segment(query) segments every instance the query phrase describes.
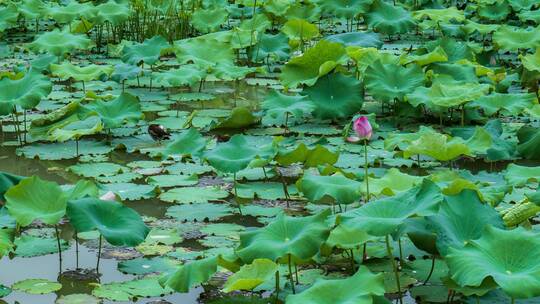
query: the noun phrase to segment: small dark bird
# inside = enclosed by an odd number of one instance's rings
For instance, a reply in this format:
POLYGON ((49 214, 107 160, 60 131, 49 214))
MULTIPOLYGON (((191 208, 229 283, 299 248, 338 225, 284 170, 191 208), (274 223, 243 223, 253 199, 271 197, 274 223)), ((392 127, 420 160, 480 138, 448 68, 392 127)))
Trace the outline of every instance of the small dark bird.
POLYGON ((152 139, 159 142, 162 140, 170 139, 170 133, 168 133, 166 129, 161 125, 155 124, 150 124, 148 127, 148 132, 152 139))

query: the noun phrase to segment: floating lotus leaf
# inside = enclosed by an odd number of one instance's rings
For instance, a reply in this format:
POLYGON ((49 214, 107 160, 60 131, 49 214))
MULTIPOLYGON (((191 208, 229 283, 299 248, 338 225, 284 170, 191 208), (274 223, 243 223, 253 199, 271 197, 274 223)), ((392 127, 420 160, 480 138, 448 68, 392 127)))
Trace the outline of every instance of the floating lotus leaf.
MULTIPOLYGON (((19 257, 32 257, 41 256, 58 252, 58 244, 56 238, 45 238, 26 235, 22 235, 22 236, 15 239, 14 244, 16 246, 15 255, 19 257)), ((60 246, 63 251, 69 249, 69 245, 65 240, 60 240, 60 246)))
POLYGON ((471 83, 447 82, 443 84, 441 81, 437 81, 429 88, 419 87, 412 93, 407 96, 407 101, 415 106, 419 104, 425 104, 429 107, 431 105, 446 108, 459 106, 466 103, 477 99, 488 93, 491 87, 487 84, 471 83))
POLYGON ((349 47, 377 48, 378 49, 382 47, 383 43, 380 39, 379 34, 372 32, 352 32, 348 33, 338 34, 327 36, 323 39, 333 42, 337 42, 349 47))
POLYGON ((217 257, 210 257, 204 259, 193 261, 179 267, 176 271, 164 276, 160 280, 160 284, 181 293, 188 293, 192 286, 207 282, 217 271, 218 259, 217 257))
POLYGON ((212 167, 216 168, 218 171, 226 173, 236 173, 246 168, 251 162, 257 158, 266 158, 271 155, 271 151, 266 151, 249 144, 247 138, 242 135, 235 135, 227 142, 218 144, 214 149, 204 153, 204 157, 212 167))
POLYGON ((410 12, 399 6, 394 6, 391 4, 381 0, 375 0, 369 13, 365 16, 367 24, 377 32, 380 32, 389 35, 405 33, 413 29, 416 25, 410 12))
POLYGON ((424 66, 430 64, 438 62, 444 62, 448 61, 448 56, 443 48, 438 45, 435 49, 428 53, 417 55, 416 54, 412 55, 403 55, 400 59, 400 64, 405 65, 412 63, 414 63, 420 66, 424 66))
POLYGON ((130 260, 124 261, 118 263, 118 270, 124 273, 127 273, 135 275, 142 275, 152 273, 158 273, 170 271, 174 269, 177 264, 172 259, 159 257, 149 259, 147 258, 138 258, 130 260))
POLYGON ((258 71, 258 69, 253 67, 246 67, 237 65, 227 62, 221 62, 212 68, 212 75, 221 80, 229 81, 238 80, 244 79, 248 74, 254 73, 258 71))
POLYGON ((540 295, 540 261, 534 257, 540 255, 540 241, 537 233, 527 231, 521 228, 506 231, 491 226, 487 226, 479 239, 471 241, 462 248, 451 248, 446 258, 450 271, 450 278, 461 286, 479 286, 486 278, 491 277, 507 295, 513 298, 530 298, 540 295))
POLYGON ((173 206, 168 208, 166 215, 175 218, 180 221, 212 221, 232 214, 232 208, 225 204, 199 203, 197 204, 186 204, 173 206))
POLYGON ((174 154, 187 155, 198 155, 206 148, 207 141, 195 128, 191 128, 186 131, 182 132, 179 136, 175 137, 174 141, 168 144, 164 154, 170 155, 174 154))
MULTIPOLYGON (((469 155, 473 156, 474 152, 472 148, 473 147, 467 143, 477 143, 477 139, 481 139, 487 141, 480 146, 484 151, 491 146, 491 139, 488 134, 486 138, 472 138, 467 142, 458 136, 453 138, 447 135, 434 132, 430 132, 422 135, 416 140, 412 141, 408 147, 404 151, 404 157, 408 158, 416 154, 426 155, 440 161, 447 161, 452 160, 462 155, 469 155)), ((481 134, 485 136, 485 131, 481 134)))
POLYGON ((46 32, 38 36, 29 46, 33 50, 38 53, 49 53, 54 55, 60 57, 68 53, 72 53, 76 50, 86 50, 92 46, 92 41, 84 35, 75 35, 64 31, 54 30, 50 32, 46 32))
POLYGON ((54 160, 69 159, 84 155, 93 155, 93 156, 106 154, 113 150, 113 147, 103 142, 92 140, 81 140, 79 143, 79 155, 76 155, 76 143, 74 142, 57 143, 49 144, 51 143, 43 144, 44 143, 28 145, 17 149, 16 151, 17 155, 33 159, 37 158, 41 160, 54 160))
POLYGON ((294 260, 306 260, 312 257, 319 252, 320 246, 324 243, 328 236, 330 230, 325 221, 330 212, 327 210, 316 215, 305 217, 291 217, 280 214, 270 223, 266 226, 240 234, 240 245, 235 253, 246 263, 250 263, 259 258, 265 258, 274 261, 285 258, 290 255, 294 260))
POLYGON ((302 121, 303 118, 311 113, 315 107, 314 105, 307 100, 306 96, 298 95, 286 95, 276 91, 271 91, 263 102, 261 107, 267 112, 262 122, 281 124, 287 124, 287 120, 291 119, 291 121, 302 121), (288 116, 292 114, 292 119, 288 116))
POLYGON ((506 19, 509 13, 511 12, 511 8, 507 1, 495 1, 494 3, 486 4, 488 3, 482 4, 482 3, 478 6, 477 10, 478 16, 484 19, 494 22, 500 22, 506 19))
POLYGON ((12 286, 12 290, 24 292, 31 294, 46 294, 54 292, 59 290, 62 288, 62 284, 44 279, 28 279, 20 281, 13 284, 12 286))
POLYGON ((110 129, 119 127, 128 122, 136 123, 145 116, 142 114, 139 98, 128 93, 122 93, 116 98, 110 101, 106 101, 98 99, 86 105, 86 108, 97 113, 103 122, 104 123, 104 127, 110 129))
POLYGON ((477 108, 481 108, 484 112, 485 115, 490 116, 498 112, 507 115, 519 115, 526 109, 531 108, 539 102, 535 94, 531 93, 509 93, 505 94, 499 93, 492 93, 494 94, 485 95, 469 103, 466 107, 477 108))
POLYGON ((307 199, 311 202, 315 203, 350 204, 358 201, 361 197, 360 190, 361 183, 341 175, 326 176, 310 175, 304 175, 297 183, 297 185, 307 199))
POLYGON ((99 299, 90 295, 80 293, 82 294, 75 294, 63 295, 58 298, 55 303, 56 304, 100 304, 101 302, 99 299))
POLYGON ((51 141, 55 141, 64 142, 72 139, 79 140, 82 136, 93 135, 99 133, 103 128, 102 122, 100 118, 96 116, 90 116, 81 120, 71 121, 67 123, 50 130, 47 139, 51 141))
POLYGON ((415 65, 411 65, 410 67, 404 67, 394 64, 384 64, 380 61, 376 61, 366 69, 364 78, 366 90, 377 99, 384 101, 392 101, 395 99, 403 100, 405 95, 413 92, 418 87, 424 85, 424 75, 421 68, 415 65))
POLYGON ((77 66, 72 64, 68 62, 65 62, 61 64, 52 64, 50 67, 51 72, 53 75, 65 80, 69 79, 73 79, 77 81, 87 81, 102 79, 102 77, 108 77, 114 70, 112 66, 106 65, 94 65, 94 64, 82 67, 77 66))
POLYGON ((443 255, 447 254, 451 248, 458 248, 462 247, 472 240, 480 238, 485 227, 489 225, 495 227, 503 229, 504 225, 500 214, 491 207, 481 201, 476 191, 465 189, 459 194, 450 196, 446 196, 440 207, 439 212, 435 215, 428 217, 427 221, 437 235, 437 239, 436 243, 438 251, 443 255))
POLYGON ((418 10, 413 13, 414 18, 419 21, 426 18, 432 20, 436 22, 449 23, 452 21, 462 22, 465 20, 465 16, 464 11, 460 10, 453 6, 446 8, 442 8, 428 9, 418 10))
POLYGON ((250 291, 266 281, 273 278, 277 270, 278 272, 278 265, 269 259, 255 259, 252 263, 241 267, 240 270, 228 278, 223 288, 223 292, 228 292, 240 290, 246 290, 250 291))
POLYGON ((205 33, 216 31, 222 24, 226 22, 228 18, 228 14, 227 10, 223 7, 217 7, 219 8, 201 10, 197 10, 193 13, 192 17, 191 22, 194 28, 200 32, 205 33))
POLYGON ((339 153, 335 151, 335 153, 320 145, 316 145, 314 148, 310 149, 303 143, 301 143, 293 149, 289 150, 280 149, 276 157, 276 161, 280 164, 286 166, 296 163, 302 163, 305 168, 314 167, 321 165, 329 164, 331 165, 337 162, 339 157, 339 153))
POLYGON ((287 37, 282 33, 280 33, 275 35, 267 34, 266 33, 261 35, 257 44, 257 45, 249 50, 251 55, 252 60, 257 61, 267 61, 267 64, 269 59, 276 60, 284 60, 288 58, 290 50, 287 37))
POLYGON ((159 297, 173 292, 173 290, 167 287, 162 287, 158 281, 158 277, 152 276, 142 278, 130 281, 120 282, 113 282, 99 285, 99 286, 92 290, 92 295, 96 297, 113 301, 134 301, 139 298, 148 297, 159 297))
POLYGON ((518 132, 519 143, 517 148, 519 153, 526 159, 539 160, 540 158, 540 152, 538 148, 540 141, 540 131, 535 127, 527 126, 523 126, 518 132))
POLYGON ((353 276, 343 279, 319 279, 310 287, 299 294, 287 296, 286 303, 297 304, 305 303, 320 304, 332 303, 339 304, 344 304, 353 303, 357 304, 386 303, 390 301, 383 300, 385 292, 384 281, 382 273, 376 274, 371 273, 368 268, 364 266, 360 266, 359 270, 353 276), (378 300, 374 300, 374 298, 381 298, 378 300))
POLYGON ((41 100, 49 95, 52 89, 52 85, 47 77, 31 70, 25 74, 23 78, 15 80, 6 77, 0 80, 0 115, 6 115, 14 111, 15 106, 19 106, 25 109, 31 109, 37 106, 41 100))
POLYGON ((27 226, 36 220, 40 220, 46 224, 52 225, 57 224, 66 212, 67 197, 57 183, 45 181, 36 176, 32 176, 21 180, 17 185, 12 187, 5 193, 6 207, 13 218, 15 218, 18 224, 23 227, 27 226))
POLYGON ((165 72, 153 75, 158 82, 163 82, 168 84, 171 86, 192 86, 200 82, 206 78, 207 74, 206 70, 194 64, 187 65, 183 65, 176 69, 172 69, 165 72))
POLYGON ((175 202, 180 204, 201 203, 206 203, 209 201, 221 200, 227 197, 230 194, 226 191, 217 187, 181 187, 179 188, 175 188, 161 194, 160 199, 167 202, 175 202))
POLYGON ((320 1, 315 1, 321 8, 324 12, 335 15, 336 17, 350 19, 354 18, 359 14, 368 12, 373 0, 318 0, 320 1))
MULTIPOLYGON (((2 227, 2 229, 0 229, 0 258, 8 254, 13 251, 14 247, 13 239, 14 237, 14 230, 15 229, 11 228, 6 229, 2 227)), ((0 293, 0 297, 2 297, 1 292, 0 293)))
POLYGON ((225 62, 232 63, 234 59, 234 54, 232 49, 229 44, 214 39, 210 39, 203 36, 200 37, 175 41, 174 48, 177 59, 181 64, 191 63, 200 64, 204 66, 213 66, 220 62, 225 62), (210 52, 207 50, 213 50, 210 52))
POLYGON ((395 232, 404 224, 406 219, 415 216, 428 216, 437 213, 439 203, 442 201, 442 196, 438 187, 432 182, 425 179, 422 184, 398 195, 373 201, 359 208, 341 214, 339 220, 342 225, 347 226, 351 229, 362 230, 373 236, 384 236, 395 232))
POLYGON ((114 66, 114 70, 112 74, 111 75, 111 79, 117 82, 122 82, 126 80, 134 79, 142 73, 142 69, 139 67, 134 65, 124 64, 123 63, 114 66))
POLYGON ((344 75, 340 73, 333 73, 324 76, 316 81, 315 85, 304 90, 304 91, 315 106, 314 116, 321 119, 335 119, 348 117, 360 110, 362 107, 363 101, 362 87, 360 81, 353 77, 344 75))
POLYGON ((530 48, 535 48, 540 46, 540 31, 538 31, 538 28, 530 28, 524 29, 524 28, 502 25, 493 35, 493 42, 501 49, 507 51, 515 51, 519 49, 530 48))
POLYGON ((122 56, 122 60, 127 63, 133 65, 139 65, 143 63, 150 65, 156 64, 159 60, 161 53, 161 51, 170 46, 167 42, 163 37, 158 35, 150 39, 147 39, 142 43, 124 47, 122 56))
POLYGON ((280 80, 285 86, 293 88, 301 84, 305 84, 311 86, 315 84, 319 78, 329 73, 338 65, 342 63, 346 60, 345 55, 345 49, 341 44, 327 41, 325 40, 321 40, 313 47, 309 49, 301 56, 291 59, 285 66, 280 76, 280 80))
POLYGON ((534 72, 540 72, 540 48, 537 48, 534 54, 520 55, 519 57, 522 63, 523 67, 529 71, 534 72))
POLYGON ((506 172, 504 175, 505 180, 511 185, 516 187, 520 187, 525 185, 531 182, 540 182, 540 167, 526 166, 522 166, 511 163, 507 167, 506 172))
POLYGON ((145 225, 140 216, 137 212, 115 201, 104 201, 94 198, 83 198, 69 201, 67 207, 67 214, 71 223, 78 232, 85 232, 92 231, 97 229, 110 244, 117 246, 135 246, 143 242, 149 232, 149 228, 145 225))

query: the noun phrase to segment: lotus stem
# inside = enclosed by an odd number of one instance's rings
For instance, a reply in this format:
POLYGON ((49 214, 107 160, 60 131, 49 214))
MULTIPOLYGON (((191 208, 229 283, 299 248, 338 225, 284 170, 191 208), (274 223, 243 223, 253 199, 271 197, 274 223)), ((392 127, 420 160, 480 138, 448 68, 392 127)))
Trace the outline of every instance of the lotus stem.
POLYGON ((99 268, 101 255, 102 245, 102 236, 100 233, 98 247, 98 252, 96 268, 96 274, 99 274, 99 268))
POLYGON ((294 267, 295 269, 295 276, 296 284, 299 284, 298 268, 298 267, 295 263, 294 267))
POLYGON ((78 235, 76 229, 75 232, 74 236, 75 242, 75 247, 76 253, 75 251, 76 257, 76 269, 79 269, 79 252, 78 239, 78 235))
POLYGON ((58 225, 55 225, 55 234, 56 232, 57 245, 59 257, 59 273, 62 273, 62 252, 60 240, 60 235, 58 227, 58 225))
POLYGON ((79 155, 79 138, 77 138, 75 139, 76 145, 76 156, 78 159, 79 155))
POLYGON ((465 109, 464 107, 466 106, 462 105, 461 110, 461 126, 464 126, 465 114, 465 109))
POLYGON ((288 254, 288 261, 289 277, 293 294, 295 294, 295 286, 293 277, 292 273, 292 269, 291 265, 292 263, 291 258, 291 254, 288 254))
POLYGON ((400 264, 402 263, 403 259, 402 249, 401 238, 398 238, 399 253, 400 259, 400 264))
POLYGON ((367 259, 367 242, 365 242, 363 246, 362 261, 363 265, 367 259))
POLYGON ((515 304, 515 298, 511 298, 511 304, 515 304))
POLYGON ((367 147, 367 139, 364 139, 364 162, 365 160, 364 167, 365 172, 364 176, 366 185, 366 203, 369 202, 370 196, 369 187, 368 170, 368 166, 367 147))
POLYGON ((237 172, 233 173, 233 178, 234 192, 235 200, 237 204, 237 206, 239 210, 240 215, 242 215, 242 212, 240 202, 238 201, 237 188, 236 173, 237 172))
POLYGON ((353 249, 350 250, 350 254, 351 270, 352 274, 356 273, 355 272, 355 268, 354 253, 353 249))
POLYGON ((423 283, 423 285, 426 285, 427 283, 430 279, 433 273, 435 266, 435 257, 433 254, 432 259, 431 268, 429 273, 427 277, 423 283))
POLYGON ((395 277, 398 293, 399 299, 399 303, 401 304, 403 303, 401 291, 399 276, 398 270, 393 256, 392 251, 390 244, 389 235, 386 235, 386 241, 387 253, 391 261, 393 270, 395 277))
POLYGON ((276 288, 275 286, 276 294, 276 299, 275 303, 277 304, 279 302, 278 297, 279 299, 280 286, 279 269, 275 274, 275 278, 276 288))
POLYGON ((23 137, 24 135, 24 142, 26 145, 27 141, 27 113, 26 113, 27 111, 23 109, 23 122, 24 132, 23 137))

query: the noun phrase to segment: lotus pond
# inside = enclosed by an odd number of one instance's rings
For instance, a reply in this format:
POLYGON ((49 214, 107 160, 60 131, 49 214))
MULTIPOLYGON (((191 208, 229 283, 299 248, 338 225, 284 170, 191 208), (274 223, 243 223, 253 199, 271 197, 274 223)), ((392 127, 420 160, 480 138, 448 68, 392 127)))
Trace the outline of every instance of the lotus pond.
POLYGON ((233 303, 348 304, 421 303, 540 303, 540 106, 538 102, 540 71, 540 4, 535 0, 206 0, 96 1, 0 0, 0 303, 42 304, 145 303, 233 303))

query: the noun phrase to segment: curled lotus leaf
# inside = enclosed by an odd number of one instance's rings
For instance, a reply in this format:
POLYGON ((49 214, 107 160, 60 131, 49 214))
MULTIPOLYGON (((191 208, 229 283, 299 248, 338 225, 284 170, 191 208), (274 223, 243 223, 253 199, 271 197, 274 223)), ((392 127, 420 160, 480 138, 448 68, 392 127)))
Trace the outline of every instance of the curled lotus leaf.
POLYGON ((216 31, 220 26, 226 22, 228 18, 228 14, 227 10, 223 7, 218 7, 213 9, 197 10, 193 13, 192 17, 191 22, 194 28, 200 32, 205 33, 216 31))
POLYGON ((385 64, 380 61, 376 61, 366 69, 364 80, 367 92, 371 94, 377 99, 384 101, 392 101, 395 99, 403 100, 405 95, 412 92, 418 87, 424 85, 424 74, 421 68, 415 65, 405 67, 395 64, 385 64))
POLYGON ((380 32, 389 35, 405 33, 413 29, 416 24, 410 12, 399 6, 395 6, 385 1, 379 0, 375 0, 369 12, 365 16, 367 24, 377 32, 380 32))
POLYGON ((146 39, 143 43, 139 43, 132 45, 123 47, 122 60, 125 62, 132 65, 139 65, 143 63, 150 65, 156 64, 159 60, 162 50, 170 46, 168 43, 163 37, 158 35, 150 39, 146 39))
POLYGON ((42 99, 48 96, 52 90, 52 84, 47 77, 30 69, 21 79, 12 80, 7 77, 0 80, 0 115, 6 115, 14 111, 15 106, 19 106, 24 109, 30 109, 36 107, 42 99))
POLYGON ((361 183, 350 179, 342 175, 323 176, 315 175, 304 175, 297 183, 297 187, 303 192, 306 198, 315 203, 350 204, 359 200, 361 196, 360 191, 361 183))
POLYGON ((52 31, 41 34, 28 46, 34 51, 38 53, 49 53, 54 55, 60 57, 68 53, 72 53, 76 50, 85 50, 90 48, 94 43, 84 35, 75 35, 65 31, 54 30, 52 31))
POLYGON ((17 8, 18 7, 13 4, 11 4, 6 6, 0 7, 0 33, 10 28, 15 26, 18 18, 19 12, 17 8))
POLYGON ((536 28, 525 28, 502 25, 493 35, 493 41, 496 46, 503 50, 508 51, 516 51, 520 49, 529 48, 535 48, 540 46, 540 31, 536 28))
POLYGON ((207 74, 206 69, 194 64, 189 64, 187 65, 183 65, 176 69, 172 69, 165 72, 160 73, 152 75, 159 82, 163 82, 168 84, 171 86, 192 86, 200 82, 206 78, 207 74))
POLYGON ((373 0, 319 0, 314 2, 321 6, 322 11, 332 14, 337 17, 342 18, 351 19, 355 18, 358 14, 367 13, 369 10, 373 0))
POLYGON ((135 123, 144 118, 144 114, 142 112, 139 98, 129 93, 122 93, 115 99, 108 101, 100 100, 102 99, 95 100, 85 106, 89 110, 97 113, 103 122, 105 128, 109 128, 110 129, 119 127, 126 123, 130 122, 135 123))
POLYGON ((97 5, 94 10, 94 14, 88 17, 90 22, 98 24, 103 24, 106 22, 110 22, 113 26, 117 26, 128 19, 131 13, 130 8, 130 4, 126 2, 119 2, 112 0, 97 5))
POLYGON ((108 77, 113 71, 113 67, 108 65, 96 65, 94 64, 82 67, 72 64, 68 62, 65 62, 61 64, 51 64, 50 69, 52 74, 62 79, 73 79, 77 81, 89 81, 102 79, 104 77, 108 77))

